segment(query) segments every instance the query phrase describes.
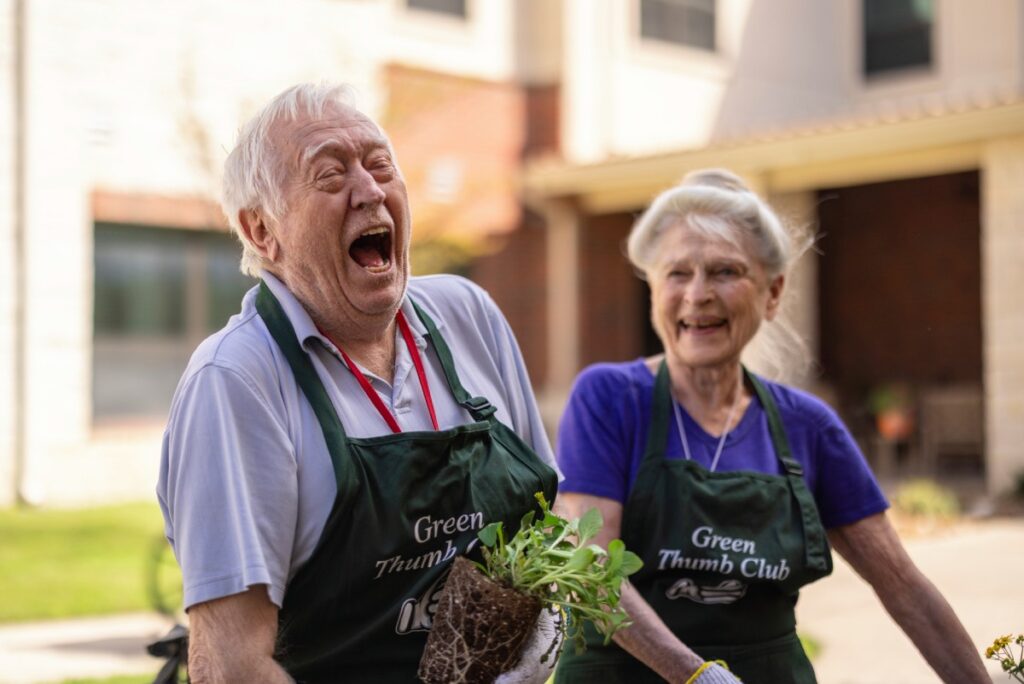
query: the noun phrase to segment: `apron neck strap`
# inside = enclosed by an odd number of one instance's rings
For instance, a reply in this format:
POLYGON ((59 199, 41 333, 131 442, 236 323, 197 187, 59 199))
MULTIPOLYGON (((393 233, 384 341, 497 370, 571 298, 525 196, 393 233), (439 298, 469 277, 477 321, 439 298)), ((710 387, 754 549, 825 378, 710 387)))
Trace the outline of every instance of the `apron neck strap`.
POLYGON ((462 385, 456 370, 451 352, 443 337, 438 330, 433 320, 416 302, 412 301, 413 307, 418 317, 427 329, 427 334, 438 357, 451 392, 457 403, 467 410, 475 421, 491 420, 497 409, 484 397, 480 396, 472 397, 462 385))
POLYGON ((821 571, 828 571, 830 560, 826 536, 812 495, 803 478, 803 467, 794 459, 777 404, 768 389, 761 380, 744 368, 744 373, 747 381, 753 388, 766 413, 769 429, 776 454, 784 466, 790 487, 800 512, 805 534, 805 555, 807 564, 810 568, 821 571))
MULTIPOLYGON (((774 451, 782 465, 793 495, 799 508, 804 525, 807 563, 812 568, 823 570, 827 567, 827 543, 814 500, 803 479, 803 467, 793 458, 791 449, 776 402, 761 380, 743 367, 744 380, 754 391, 765 412, 774 451)), ((651 414, 642 466, 655 463, 663 459, 667 443, 672 401, 670 387, 670 378, 666 361, 662 360, 656 376, 651 408, 651 414)))
POLYGON ((265 283, 261 280, 256 298, 256 308, 276 343, 288 362, 297 381, 310 404, 322 429, 336 476, 340 482, 348 463, 348 440, 341 422, 326 391, 307 354, 299 345, 293 326, 276 298, 265 283))
POLYGON ((646 445, 642 463, 646 464, 656 462, 662 459, 667 445, 671 406, 670 378, 665 360, 661 361, 656 374, 651 407, 651 418, 649 424, 646 445))

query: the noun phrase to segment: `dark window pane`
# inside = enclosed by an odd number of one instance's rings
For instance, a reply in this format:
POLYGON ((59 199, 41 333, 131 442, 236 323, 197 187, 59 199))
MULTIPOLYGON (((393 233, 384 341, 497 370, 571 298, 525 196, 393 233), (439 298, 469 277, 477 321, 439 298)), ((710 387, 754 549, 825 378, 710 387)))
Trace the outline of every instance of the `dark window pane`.
POLYGON ((169 409, 173 393, 186 366, 192 350, 185 341, 176 344, 152 340, 121 341, 113 340, 105 341, 95 340, 93 352, 93 368, 92 409, 94 419, 141 417, 165 417, 169 409))
POLYGON ((715 0, 641 0, 640 28, 642 37, 685 45, 715 51, 715 0))
POLYGON ((466 18, 466 0, 407 0, 407 6, 410 8, 426 10, 466 18))
POLYGON ((864 74, 871 75, 887 71, 931 65, 932 61, 932 30, 934 19, 934 6, 932 0, 863 0, 864 49, 864 74))
POLYGON ((186 235, 177 231, 97 224, 95 231, 95 249, 94 322, 96 335, 165 337, 185 335, 185 311, 186 235))
POLYGON ((226 235, 208 235, 206 242, 206 263, 207 305, 206 320, 207 332, 213 332, 223 327, 231 316, 239 312, 242 298, 245 292, 255 284, 255 280, 239 271, 241 248, 236 239, 226 235))
POLYGON ((105 224, 95 225, 95 267, 93 369, 93 416, 98 419, 165 416, 174 390, 196 343, 209 333, 224 326, 230 316, 239 311, 243 293, 256 282, 238 271, 241 248, 229 234, 105 224))

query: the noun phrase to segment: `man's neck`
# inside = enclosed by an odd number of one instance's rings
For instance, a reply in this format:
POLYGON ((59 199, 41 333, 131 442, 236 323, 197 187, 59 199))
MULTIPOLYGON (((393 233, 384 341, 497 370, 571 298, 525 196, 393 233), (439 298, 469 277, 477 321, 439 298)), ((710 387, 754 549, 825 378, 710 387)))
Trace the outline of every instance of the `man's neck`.
POLYGON ((352 360, 370 372, 391 384, 393 380, 396 355, 396 346, 395 323, 393 319, 391 323, 380 335, 373 338, 354 338, 342 339, 330 331, 326 330, 335 344, 339 345, 352 360))

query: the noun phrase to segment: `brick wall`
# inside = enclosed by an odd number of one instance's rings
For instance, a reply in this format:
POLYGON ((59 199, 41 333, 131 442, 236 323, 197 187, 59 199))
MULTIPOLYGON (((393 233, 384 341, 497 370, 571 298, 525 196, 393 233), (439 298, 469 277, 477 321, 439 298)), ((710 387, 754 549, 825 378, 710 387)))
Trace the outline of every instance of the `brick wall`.
POLYGON ((513 230, 521 221, 521 209, 517 193, 517 179, 526 137, 526 98, 524 90, 516 84, 493 82, 426 71, 399 65, 389 65, 383 70, 388 102, 381 122, 392 141, 408 187, 415 225, 414 238, 426 239, 436 235, 483 236, 513 230))
POLYGON ((544 386, 547 380, 548 357, 547 352, 547 297, 546 230, 541 218, 527 211, 520 229, 503 237, 500 249, 475 261, 471 269, 470 278, 488 290, 507 318, 519 342, 534 388, 538 389, 544 386))
POLYGON ((632 214, 621 213, 587 218, 580 233, 580 362, 582 366, 601 361, 616 361, 634 358, 644 353, 648 311, 645 286, 635 275, 624 254, 624 243, 634 219, 632 214))
POLYGON ((930 384, 980 381, 982 371, 981 338, 980 216, 977 172, 973 172, 822 191, 819 195, 821 224, 820 299, 821 356, 826 378, 852 392, 862 392, 872 385, 894 380, 930 384))

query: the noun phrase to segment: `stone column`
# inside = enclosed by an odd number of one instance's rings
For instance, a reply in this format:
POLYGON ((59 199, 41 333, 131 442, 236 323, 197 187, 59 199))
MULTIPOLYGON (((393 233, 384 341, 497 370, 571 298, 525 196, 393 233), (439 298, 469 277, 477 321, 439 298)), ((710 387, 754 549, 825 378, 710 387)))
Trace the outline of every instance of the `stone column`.
POLYGON ((982 228, 981 232, 983 324, 983 356, 986 423, 986 467, 988 491, 993 494, 1005 493, 1013 488, 1018 477, 1024 476, 1024 296, 1024 141, 1022 137, 989 142, 984 151, 982 161, 982 228))
POLYGON ((549 428, 554 428, 579 367, 579 249, 580 217, 576 208, 571 202, 563 200, 548 200, 541 207, 547 223, 547 327, 548 365, 547 382, 540 398, 541 408, 549 428))

